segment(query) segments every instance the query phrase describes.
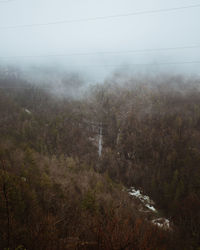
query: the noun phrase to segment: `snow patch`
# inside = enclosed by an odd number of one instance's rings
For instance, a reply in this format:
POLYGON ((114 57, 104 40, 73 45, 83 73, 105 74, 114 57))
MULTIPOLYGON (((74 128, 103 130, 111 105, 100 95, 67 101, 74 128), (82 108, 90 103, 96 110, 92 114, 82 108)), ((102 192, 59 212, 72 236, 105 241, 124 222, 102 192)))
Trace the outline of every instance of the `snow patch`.
POLYGON ((157 226, 166 230, 170 229, 170 221, 168 219, 164 218, 156 218, 158 219, 154 219, 153 218, 152 223, 157 226))
POLYGON ((31 111, 27 110, 29 109, 24 109, 25 112, 29 114, 31 114, 31 111))
MULTIPOLYGON (((140 190, 137 190, 133 187, 132 187, 129 192, 129 196, 130 195, 140 200, 144 207, 145 207, 152 212, 154 213, 151 215, 155 217, 151 220, 152 224, 153 224, 163 229, 164 230, 172 230, 170 225, 170 221, 168 219, 164 218, 155 218, 157 215, 158 217, 157 211, 153 205, 155 204, 154 201, 151 200, 149 196, 145 195, 142 194, 140 190)), ((142 212, 147 212, 142 209, 139 210, 142 212)))
POLYGON ((130 195, 135 197, 139 199, 144 205, 145 207, 154 212, 158 212, 157 211, 154 207, 153 204, 154 206, 154 202, 148 197, 150 196, 144 195, 142 194, 140 190, 136 190, 136 189, 132 187, 131 190, 130 192, 129 190, 129 193, 130 195))
POLYGON ((149 209, 154 212, 157 212, 157 210, 152 206, 148 204, 144 205, 149 209))

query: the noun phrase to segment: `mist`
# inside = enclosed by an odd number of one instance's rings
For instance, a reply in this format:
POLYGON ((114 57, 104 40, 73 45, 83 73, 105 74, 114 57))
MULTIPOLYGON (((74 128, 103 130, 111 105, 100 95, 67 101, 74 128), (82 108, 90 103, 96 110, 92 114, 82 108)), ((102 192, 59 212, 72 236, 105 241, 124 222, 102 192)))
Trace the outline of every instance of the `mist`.
POLYGON ((199 30, 200 18, 200 2, 196 0, 125 0, 77 1, 61 0, 0 0, 0 172, 0 249, 36 250, 99 249, 177 250, 188 249, 195 250, 200 249, 200 77, 200 34, 199 30))
MULTIPOLYGON (((52 70, 66 72, 81 75, 87 83, 96 82, 102 82, 107 78, 119 71, 128 74, 148 73, 152 74, 163 73, 199 74, 200 44, 199 24, 200 20, 198 1, 161 1, 155 0, 138 2, 130 0, 123 2, 114 0, 97 2, 89 0, 76 2, 60 0, 46 1, 16 0, 0 2, 0 64, 2 68, 16 67, 27 75, 34 71, 48 68, 52 70), (139 13, 135 15, 127 15, 131 13, 139 13)), ((33 74, 37 79, 39 73, 33 74)))

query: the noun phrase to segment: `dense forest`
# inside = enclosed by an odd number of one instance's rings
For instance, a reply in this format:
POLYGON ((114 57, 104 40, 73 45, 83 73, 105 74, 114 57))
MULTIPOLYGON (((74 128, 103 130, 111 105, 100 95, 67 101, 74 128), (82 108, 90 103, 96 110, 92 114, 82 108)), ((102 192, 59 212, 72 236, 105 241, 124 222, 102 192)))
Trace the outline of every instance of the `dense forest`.
POLYGON ((77 98, 68 94, 68 89, 72 90, 74 78, 68 79, 63 86, 62 95, 56 93, 45 85, 38 85, 28 82, 22 76, 10 74, 0 74, 0 223, 0 249, 35 250, 94 249, 173 250, 200 250, 200 82, 199 78, 166 75, 119 78, 114 76, 102 83, 85 88, 83 95, 77 98), (140 211, 137 199, 132 198, 127 190, 132 187, 137 188, 151 197, 155 202, 159 215, 169 218, 171 225, 170 230, 165 230, 150 222, 151 215, 140 211), (99 153, 99 137, 102 138, 102 149, 99 153))

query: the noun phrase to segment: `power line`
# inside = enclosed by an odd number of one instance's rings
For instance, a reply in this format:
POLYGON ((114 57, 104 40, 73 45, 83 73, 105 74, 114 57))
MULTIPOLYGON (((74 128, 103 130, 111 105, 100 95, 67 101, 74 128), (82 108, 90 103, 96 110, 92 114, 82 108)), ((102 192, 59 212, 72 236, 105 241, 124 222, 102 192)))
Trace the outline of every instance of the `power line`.
POLYGON ((93 65, 95 64, 87 65, 73 65, 77 67, 77 66, 86 67, 114 67, 118 68, 116 67, 121 67, 138 66, 159 66, 176 65, 193 64, 200 64, 200 61, 180 61, 178 62, 165 62, 149 63, 136 63, 130 64, 132 63, 126 64, 122 64, 118 65, 120 64, 104 65, 93 65))
POLYGON ((16 1, 18 0, 6 0, 4 1, 0 1, 0 3, 6 3, 16 1))
POLYGON ((74 23, 87 22, 101 20, 117 18, 132 16, 143 15, 149 14, 153 14, 165 12, 169 12, 181 10, 196 8, 200 8, 200 4, 195 4, 197 5, 190 5, 178 7, 169 8, 161 9, 150 10, 133 12, 131 13, 127 13, 114 15, 102 16, 87 18, 78 19, 66 20, 57 21, 44 23, 26 24, 22 25, 8 26, 0 26, 0 29, 10 29, 21 28, 36 27, 41 26, 56 25, 61 24, 74 23))
POLYGON ((140 66, 147 66, 152 67, 157 66, 155 67, 160 66, 175 65, 179 65, 196 64, 200 64, 200 61, 179 61, 175 62, 165 62, 149 63, 137 63, 121 64, 115 64, 105 65, 101 64, 97 65, 93 64, 87 65, 65 65, 71 67, 77 67, 75 68, 82 67, 99 67, 99 68, 102 67, 106 68, 113 67, 117 68, 118 67, 140 66))
POLYGON ((196 49, 200 48, 200 45, 196 45, 192 46, 185 46, 160 48, 154 48, 144 49, 120 51, 108 51, 96 52, 80 53, 62 54, 57 54, 39 55, 30 55, 14 56, 10 56, 0 57, 0 59, 7 59, 24 58, 35 58, 44 57, 42 58, 49 57, 65 57, 80 56, 84 56, 103 55, 108 55, 119 54, 136 53, 155 52, 164 51, 177 50, 196 49))

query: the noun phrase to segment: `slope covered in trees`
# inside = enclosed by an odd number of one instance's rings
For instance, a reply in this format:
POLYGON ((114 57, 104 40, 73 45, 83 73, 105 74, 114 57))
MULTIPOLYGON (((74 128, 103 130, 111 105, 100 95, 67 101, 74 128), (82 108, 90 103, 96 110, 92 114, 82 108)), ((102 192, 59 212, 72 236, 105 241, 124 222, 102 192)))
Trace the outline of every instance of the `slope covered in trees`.
MULTIPOLYGON (((7 249, 147 249, 198 249, 200 245, 200 151, 200 99, 199 80, 167 76, 136 79, 125 79, 119 84, 114 77, 102 85, 97 85, 89 88, 83 97, 78 99, 57 96, 47 89, 33 85, 18 77, 8 76, 0 78, 0 198, 0 249, 7 249), (156 201, 159 211, 170 219, 173 229, 166 232, 148 221, 148 214, 144 216, 139 210, 137 204, 124 189, 132 186, 139 188, 149 195, 156 201), (99 127, 102 127, 103 147, 101 158, 98 154, 98 139, 99 127)), ((69 82, 70 89, 74 83, 69 82)))

